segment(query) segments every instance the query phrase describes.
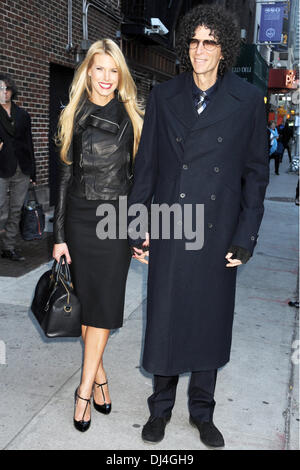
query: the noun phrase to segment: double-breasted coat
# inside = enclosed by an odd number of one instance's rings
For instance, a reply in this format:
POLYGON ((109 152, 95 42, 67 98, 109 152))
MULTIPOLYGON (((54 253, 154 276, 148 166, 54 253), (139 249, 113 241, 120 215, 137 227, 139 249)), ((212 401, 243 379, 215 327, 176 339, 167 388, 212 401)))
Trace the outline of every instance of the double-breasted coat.
MULTIPOLYGON (((189 371, 209 370, 219 368, 229 361, 231 344, 237 268, 226 267, 226 255, 231 244, 245 248, 252 254, 255 247, 264 210, 263 203, 269 177, 266 115, 263 95, 256 87, 244 81, 231 72, 226 72, 220 80, 218 88, 210 103, 199 117, 192 98, 191 72, 186 72, 152 89, 148 102, 140 145, 135 161, 134 182, 128 205, 137 204, 179 204, 184 211, 184 205, 204 204, 204 242, 200 250, 186 249, 187 238, 150 238, 147 310, 147 319, 142 367, 153 374, 170 376, 189 371)), ((134 246, 136 242, 130 236, 129 225, 129 242, 134 246)))

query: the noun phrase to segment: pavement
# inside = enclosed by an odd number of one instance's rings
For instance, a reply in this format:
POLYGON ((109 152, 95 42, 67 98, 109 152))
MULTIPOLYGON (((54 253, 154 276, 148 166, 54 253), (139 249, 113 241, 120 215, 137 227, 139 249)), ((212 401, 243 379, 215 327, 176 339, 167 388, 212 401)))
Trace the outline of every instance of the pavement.
MULTIPOLYGON (((140 367, 145 326, 147 267, 134 260, 131 264, 127 285, 125 305, 125 320, 123 328, 112 332, 104 357, 104 364, 108 377, 112 402, 112 413, 106 417, 92 409, 91 429, 83 435, 73 428, 73 393, 80 381, 82 354, 82 342, 78 339, 45 339, 30 310, 34 287, 41 274, 50 267, 51 263, 45 263, 27 274, 17 277, 0 277, 0 397, 0 449, 13 450, 149 450, 153 452, 161 450, 208 450, 200 441, 198 432, 188 423, 187 394, 189 374, 183 374, 179 381, 176 402, 171 420, 166 429, 165 440, 154 446, 145 445, 140 436, 142 427, 149 415, 146 400, 152 392, 152 377, 140 367)), ((286 154, 278 176, 274 175, 273 161, 271 165, 270 180, 265 203, 265 213, 254 257, 244 266, 238 268, 237 291, 231 360, 218 374, 214 420, 222 432, 226 443, 225 450, 299 450, 299 330, 298 309, 289 306, 288 301, 297 299, 298 247, 298 208, 294 203, 297 174, 287 172, 288 160, 286 154)), ((48 221, 47 230, 51 231, 51 225, 48 221)))

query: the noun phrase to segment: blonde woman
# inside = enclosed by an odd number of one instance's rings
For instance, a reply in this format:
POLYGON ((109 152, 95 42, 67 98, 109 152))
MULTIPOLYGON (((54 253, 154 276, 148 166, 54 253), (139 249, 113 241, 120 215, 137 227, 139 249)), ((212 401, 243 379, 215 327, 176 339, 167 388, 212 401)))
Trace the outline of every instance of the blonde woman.
POLYGON ((108 204, 115 209, 116 217, 116 234, 118 238, 119 197, 128 195, 132 182, 132 161, 137 149, 141 133, 143 113, 137 104, 136 95, 136 88, 121 50, 112 40, 106 39, 95 42, 90 48, 83 62, 76 71, 71 88, 69 103, 63 111, 59 120, 58 141, 60 145, 61 165, 58 200, 55 210, 54 221, 54 242, 53 257, 58 261, 64 254, 70 267, 76 292, 82 305, 82 335, 84 343, 84 358, 81 382, 75 393, 74 425, 77 430, 84 432, 89 428, 91 420, 91 395, 96 410, 107 415, 111 410, 111 404, 106 373, 103 366, 103 355, 111 329, 121 328, 123 321, 125 287, 131 256, 130 248, 126 239, 100 239, 96 233, 96 227, 102 217, 96 216, 96 209, 103 204, 108 204))

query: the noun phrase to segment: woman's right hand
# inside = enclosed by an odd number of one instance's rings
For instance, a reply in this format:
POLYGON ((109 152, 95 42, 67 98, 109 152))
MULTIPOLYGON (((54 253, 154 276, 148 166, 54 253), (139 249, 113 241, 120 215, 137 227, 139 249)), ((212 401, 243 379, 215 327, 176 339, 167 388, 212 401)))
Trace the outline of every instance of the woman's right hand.
POLYGON ((66 243, 60 243, 58 244, 54 244, 52 257, 55 259, 58 263, 62 255, 65 255, 66 257, 67 263, 69 264, 72 262, 71 259, 68 248, 66 243))

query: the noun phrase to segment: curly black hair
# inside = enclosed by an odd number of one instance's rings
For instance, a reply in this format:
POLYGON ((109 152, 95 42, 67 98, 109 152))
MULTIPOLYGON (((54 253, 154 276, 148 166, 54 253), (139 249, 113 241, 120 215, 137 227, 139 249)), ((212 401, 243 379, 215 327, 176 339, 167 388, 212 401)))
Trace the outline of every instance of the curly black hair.
POLYGON ((9 75, 0 73, 0 81, 1 81, 5 82, 6 86, 11 88, 12 92, 11 100, 16 99, 16 98, 18 94, 18 90, 16 85, 14 81, 9 75))
POLYGON ((233 67, 240 51, 240 47, 241 43, 237 18, 222 7, 215 5, 199 5, 188 12, 183 18, 180 23, 178 33, 176 39, 176 51, 181 64, 181 68, 186 71, 192 71, 192 65, 189 56, 189 48, 188 41, 193 37, 198 26, 203 26, 210 29, 211 33, 220 45, 223 57, 220 61, 219 65, 218 74, 222 76, 225 72, 233 67))

